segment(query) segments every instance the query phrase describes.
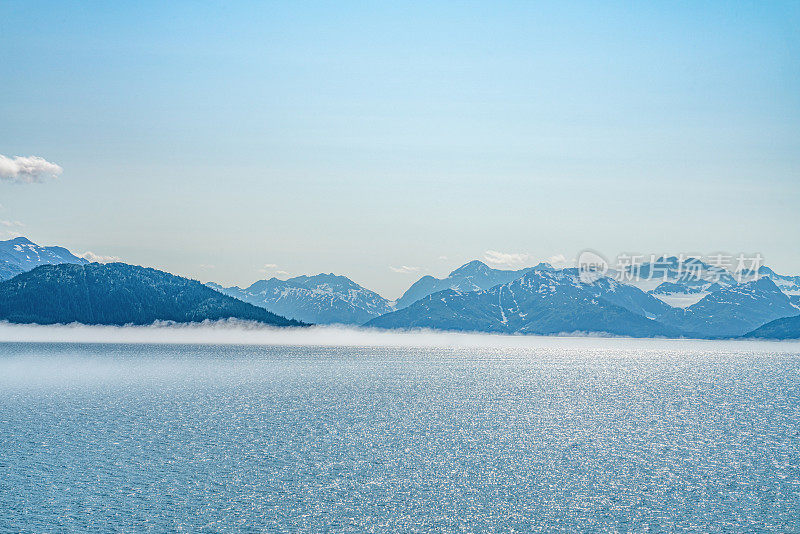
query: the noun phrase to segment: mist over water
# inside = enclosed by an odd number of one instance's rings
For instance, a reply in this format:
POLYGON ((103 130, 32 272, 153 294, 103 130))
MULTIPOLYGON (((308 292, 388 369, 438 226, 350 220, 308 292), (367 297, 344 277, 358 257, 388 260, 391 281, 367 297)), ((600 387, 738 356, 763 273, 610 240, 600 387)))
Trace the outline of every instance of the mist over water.
POLYGON ((454 532, 609 531, 796 531, 800 526, 800 349, 797 343, 523 337, 358 331, 334 328, 275 330, 228 324, 211 327, 0 327, 0 348, 0 524, 13 531, 109 530, 322 532, 454 532))
POLYGON ((687 347, 704 347, 710 350, 800 350, 800 341, 780 341, 744 340, 714 341, 689 339, 639 338, 625 338, 592 334, 575 334, 556 336, 517 335, 421 330, 384 330, 345 326, 315 326, 303 328, 277 328, 257 323, 232 319, 212 322, 182 324, 164 323, 147 326, 106 326, 75 324, 63 325, 26 325, 0 322, 0 342, 61 342, 84 343, 229 344, 287 346, 321 346, 342 347, 363 346, 386 347, 462 347, 507 348, 612 348, 654 350, 674 349, 681 350, 687 347))

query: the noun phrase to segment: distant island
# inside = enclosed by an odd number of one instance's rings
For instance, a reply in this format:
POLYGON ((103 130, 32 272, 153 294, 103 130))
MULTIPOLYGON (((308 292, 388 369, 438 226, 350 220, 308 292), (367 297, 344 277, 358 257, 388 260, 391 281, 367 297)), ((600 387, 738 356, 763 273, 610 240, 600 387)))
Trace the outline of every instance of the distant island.
POLYGON ((280 327, 314 324, 342 324, 384 329, 428 328, 441 330, 523 334, 599 333, 636 337, 749 338, 800 339, 800 277, 779 275, 765 266, 745 280, 737 280, 729 273, 717 273, 713 282, 686 278, 687 262, 699 262, 668 257, 642 267, 645 274, 658 269, 660 279, 647 290, 641 282, 624 283, 606 275, 587 280, 576 268, 557 269, 546 263, 516 271, 493 269, 475 259, 441 279, 425 276, 411 286, 395 303, 343 276, 331 274, 262 280, 244 288, 205 284, 151 268, 118 263, 91 263, 61 247, 42 247, 23 237, 0 242, 0 321, 43 324, 74 323, 114 325, 144 325, 159 321, 185 323, 235 318, 280 327))

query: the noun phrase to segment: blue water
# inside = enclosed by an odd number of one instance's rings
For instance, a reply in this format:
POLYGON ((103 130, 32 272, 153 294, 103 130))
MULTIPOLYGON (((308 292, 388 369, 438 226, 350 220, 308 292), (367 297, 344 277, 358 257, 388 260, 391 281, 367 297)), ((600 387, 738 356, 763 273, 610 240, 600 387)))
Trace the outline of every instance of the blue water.
POLYGON ((622 340, 617 346, 594 348, 586 344, 531 348, 352 348, 0 343, 0 531, 45 532, 49 531, 480 532, 592 531, 649 532, 800 532, 800 355, 775 344, 770 350, 705 343, 627 348, 622 340))

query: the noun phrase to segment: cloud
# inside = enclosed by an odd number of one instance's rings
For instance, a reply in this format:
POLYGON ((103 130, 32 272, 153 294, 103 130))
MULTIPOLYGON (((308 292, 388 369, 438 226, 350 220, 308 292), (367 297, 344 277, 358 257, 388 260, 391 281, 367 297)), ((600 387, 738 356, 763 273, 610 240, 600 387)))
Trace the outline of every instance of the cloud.
POLYGON ((288 276, 290 273, 284 270, 281 270, 278 265, 273 263, 264 264, 263 268, 259 269, 259 272, 265 275, 279 276, 283 277, 284 276, 288 276))
POLYGON ((574 265, 575 261, 567 259, 565 255, 561 254, 557 254, 552 256, 551 256, 546 259, 547 263, 556 268, 565 268, 574 265))
POLYGON ((42 158, 37 156, 22 157, 18 156, 11 158, 0 155, 0 180, 10 181, 16 183, 39 183, 43 182, 48 178, 55 178, 64 171, 59 165, 49 162, 42 158))
POLYGON ((99 255, 89 251, 77 255, 91 262, 102 263, 107 263, 120 262, 122 258, 115 256, 109 256, 99 255))
POLYGON ((483 258, 486 263, 490 265, 511 268, 520 268, 529 265, 531 261, 531 256, 526 253, 508 253, 491 250, 487 250, 484 254, 483 258))
POLYGON ((25 225, 21 221, 5 220, 0 220, 0 236, 11 239, 19 237, 23 237, 23 234, 19 232, 25 225))
POLYGON ((412 266, 407 266, 403 265, 399 267, 390 266, 389 269, 394 272, 397 273, 410 273, 417 272, 420 270, 418 267, 412 266))

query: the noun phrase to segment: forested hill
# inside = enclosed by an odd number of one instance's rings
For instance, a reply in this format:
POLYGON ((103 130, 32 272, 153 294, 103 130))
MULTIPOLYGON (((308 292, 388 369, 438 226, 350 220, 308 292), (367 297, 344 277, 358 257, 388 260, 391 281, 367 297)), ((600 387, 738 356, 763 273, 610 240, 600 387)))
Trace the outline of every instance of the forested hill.
POLYGON ((754 338, 777 339, 800 339, 800 314, 794 316, 786 317, 777 319, 763 325, 746 335, 745 337, 754 338))
POLYGON ((232 318, 255 321, 276 326, 299 326, 303 323, 284 318, 263 309, 222 294, 198 282, 154 269, 120 263, 104 264, 93 263, 85 265, 66 264, 41 266, 0 283, 0 319, 12 322, 49 324, 77 322, 87 324, 124 325, 128 324, 143 325, 158 321, 195 322, 232 318))

